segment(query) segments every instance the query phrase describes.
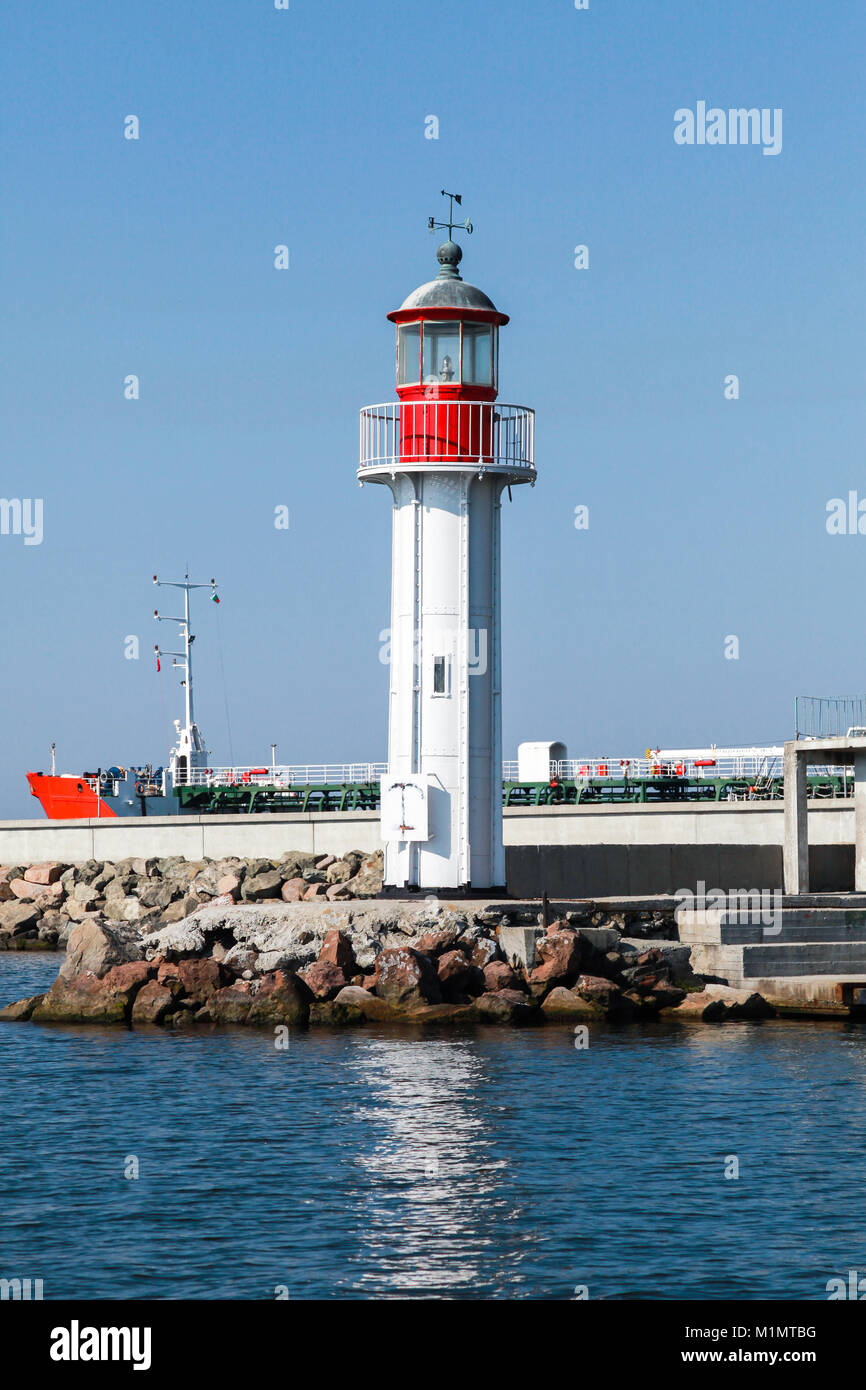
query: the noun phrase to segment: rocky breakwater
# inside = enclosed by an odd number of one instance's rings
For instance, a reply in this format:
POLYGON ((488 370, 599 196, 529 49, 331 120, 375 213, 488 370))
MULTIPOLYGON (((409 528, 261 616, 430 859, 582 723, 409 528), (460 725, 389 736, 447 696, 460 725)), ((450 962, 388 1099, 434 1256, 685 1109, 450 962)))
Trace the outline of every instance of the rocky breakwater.
POLYGON ((66 960, 50 991, 0 1009, 0 1019, 11 1021, 117 1023, 182 1028, 207 1024, 239 1024, 248 1026, 376 1024, 401 1021, 527 1024, 596 1018, 653 1019, 660 1016, 707 1021, 760 1016, 773 1012, 760 997, 714 985, 690 974, 685 949, 674 943, 627 940, 613 927, 591 926, 592 913, 571 912, 545 930, 532 912, 509 911, 506 904, 481 904, 475 910, 448 903, 410 904, 376 900, 364 903, 309 902, 242 905, 216 901, 178 922, 143 931, 139 923, 83 920, 70 931, 66 960))
POLYGON ((288 852, 278 860, 258 859, 187 860, 180 857, 127 859, 115 863, 92 861, 71 865, 55 862, 0 868, 0 950, 64 950, 73 927, 84 920, 106 921, 109 925, 135 924, 142 933, 184 919, 208 903, 328 901, 341 901, 374 897, 382 887, 382 852, 369 856, 355 850, 340 857, 288 852))

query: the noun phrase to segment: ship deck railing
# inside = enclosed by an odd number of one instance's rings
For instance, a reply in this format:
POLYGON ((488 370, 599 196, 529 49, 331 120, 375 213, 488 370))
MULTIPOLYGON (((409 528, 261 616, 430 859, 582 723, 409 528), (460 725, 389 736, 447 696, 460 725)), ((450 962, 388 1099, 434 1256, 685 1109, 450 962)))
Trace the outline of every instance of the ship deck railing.
POLYGON ((193 769, 175 779, 175 785, 204 787, 259 786, 292 788, 313 785, 340 785, 378 782, 387 772, 387 764, 383 762, 370 763, 257 766, 240 766, 193 769))
MULTIPOLYGON (((549 765, 550 782, 585 782, 603 779, 642 779, 671 778, 692 780, 741 779, 753 778, 758 779, 781 778, 783 774, 782 757, 759 753, 702 759, 638 758, 599 757, 595 758, 552 760, 549 765)), ((520 781, 518 760, 508 760, 503 763, 503 778, 507 783, 520 781)), ((846 768, 815 764, 813 770, 816 775, 845 775, 846 768)))
MULTIPOLYGON (((781 758, 753 755, 700 760, 668 760, 649 758, 594 758, 550 761, 548 775, 550 782, 587 782, 610 779, 636 779, 717 780, 721 778, 766 780, 783 776, 781 758)), ((378 783, 387 772, 387 762, 357 762, 346 764, 315 764, 264 766, 231 766, 193 769, 174 780, 177 786, 204 787, 261 786, 291 788, 318 785, 336 786, 378 783)), ((505 760, 502 766, 503 779, 507 784, 520 782, 518 760, 505 760)), ((813 770, 816 775, 843 776, 851 770, 816 764, 813 770)))

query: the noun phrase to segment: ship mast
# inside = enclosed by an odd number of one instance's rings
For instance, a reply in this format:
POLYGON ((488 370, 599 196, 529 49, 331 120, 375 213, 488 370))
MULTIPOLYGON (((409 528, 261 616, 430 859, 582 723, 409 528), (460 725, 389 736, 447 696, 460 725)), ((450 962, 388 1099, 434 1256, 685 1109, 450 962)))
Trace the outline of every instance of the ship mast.
POLYGON ((207 583, 191 583, 187 572, 184 581, 164 581, 153 575, 153 581, 156 586, 178 588, 184 591, 184 613, 182 617, 163 615, 154 609, 154 618, 158 621, 177 622, 183 645, 183 652, 173 652, 161 649, 157 643, 154 648, 158 660, 162 656, 171 656, 173 668, 182 670, 185 695, 185 722, 182 728, 179 720, 174 723, 178 734, 178 744, 171 754, 172 773, 176 782, 185 782, 187 770, 206 765, 208 751, 194 717, 194 694, 192 656, 192 644, 196 638, 190 629, 190 593, 192 589, 210 588, 213 601, 219 602, 216 583, 213 578, 207 583))

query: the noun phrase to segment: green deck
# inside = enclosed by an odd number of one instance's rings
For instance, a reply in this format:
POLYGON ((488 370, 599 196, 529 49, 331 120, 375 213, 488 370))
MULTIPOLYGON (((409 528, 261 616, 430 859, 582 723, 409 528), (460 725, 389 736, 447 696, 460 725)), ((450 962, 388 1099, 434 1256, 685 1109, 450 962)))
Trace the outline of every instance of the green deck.
MULTIPOLYGON (((659 776, 643 778, 598 778, 578 781, 568 780, 556 783, 507 781, 503 783, 503 806, 515 806, 617 804, 703 801, 720 802, 731 800, 782 800, 784 779, 777 777, 760 779, 710 777, 698 779, 659 776)), ((309 784, 290 788, 261 784, 174 788, 184 812, 199 814, 247 814, 251 813, 378 810, 381 790, 378 781, 359 783, 309 784)), ((808 778, 809 795, 814 799, 832 799, 851 794, 842 775, 827 775, 808 778)))

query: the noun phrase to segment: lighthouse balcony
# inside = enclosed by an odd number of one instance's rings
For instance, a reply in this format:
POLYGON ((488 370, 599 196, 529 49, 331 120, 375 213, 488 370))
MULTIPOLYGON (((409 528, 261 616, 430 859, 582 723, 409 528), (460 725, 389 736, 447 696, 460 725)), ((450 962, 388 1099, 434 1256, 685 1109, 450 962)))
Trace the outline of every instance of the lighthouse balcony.
POLYGON ((534 482, 536 475, 534 463, 534 411, 526 407, 495 402, 430 399, 392 402, 364 407, 360 414, 360 461, 357 473, 360 481, 400 472, 456 470, 505 475, 510 482, 534 482))

